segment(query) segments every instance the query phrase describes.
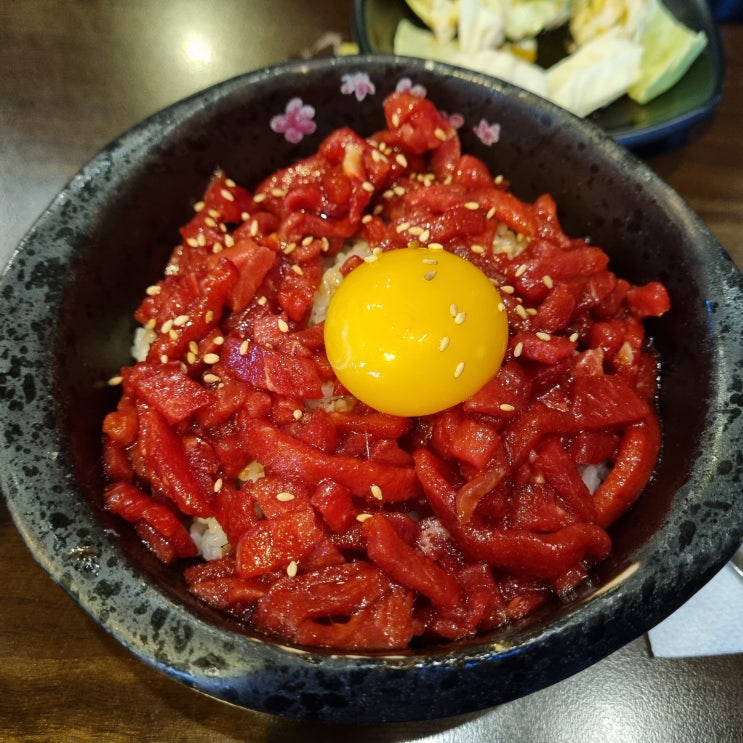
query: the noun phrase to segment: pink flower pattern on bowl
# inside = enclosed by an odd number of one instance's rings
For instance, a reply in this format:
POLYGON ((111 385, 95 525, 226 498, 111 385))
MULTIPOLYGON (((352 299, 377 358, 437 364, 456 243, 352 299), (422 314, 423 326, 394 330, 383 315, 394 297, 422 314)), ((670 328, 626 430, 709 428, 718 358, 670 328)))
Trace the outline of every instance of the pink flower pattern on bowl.
POLYGON ((427 94, 427 89, 423 86, 418 84, 414 84, 410 78, 405 77, 400 79, 396 87, 396 92, 409 92, 410 94, 420 98, 425 98, 427 94))
POLYGON ((295 144, 300 142, 304 136, 315 132, 316 124, 314 120, 315 112, 314 106, 305 105, 300 97, 295 97, 288 102, 284 113, 272 117, 270 124, 271 129, 275 132, 283 134, 288 142, 295 144))
POLYGON ((472 128, 475 134, 481 142, 487 146, 497 143, 500 137, 500 124, 496 123, 491 124, 484 119, 482 119, 477 126, 472 128))
POLYGON ((453 113, 449 114, 445 111, 441 111, 441 113, 447 120, 451 126, 455 129, 459 129, 465 124, 464 118, 461 114, 457 113, 453 113))
POLYGON ((342 94, 347 95, 355 95, 358 101, 363 101, 367 95, 372 95, 377 91, 368 74, 364 72, 343 75, 342 80, 342 84, 340 89, 342 94))
MULTIPOLYGON (((317 126, 314 120, 315 108, 309 104, 305 104, 301 98, 295 97, 288 102, 283 113, 273 116, 270 121, 270 126, 273 131, 284 135, 288 142, 297 144, 307 135, 315 133, 317 126)), ((376 87, 367 72, 357 72, 342 75, 340 91, 343 95, 354 95, 359 102, 376 93, 376 87)), ((487 146, 491 146, 499 141, 501 128, 500 124, 481 119, 478 125, 471 129, 481 142, 487 146)), ((408 92, 412 95, 422 98, 427 97, 427 91, 424 86, 413 82, 410 77, 403 77, 397 82, 395 92, 408 92)), ((465 125, 465 118, 459 113, 440 112, 455 129, 459 129, 465 125)))

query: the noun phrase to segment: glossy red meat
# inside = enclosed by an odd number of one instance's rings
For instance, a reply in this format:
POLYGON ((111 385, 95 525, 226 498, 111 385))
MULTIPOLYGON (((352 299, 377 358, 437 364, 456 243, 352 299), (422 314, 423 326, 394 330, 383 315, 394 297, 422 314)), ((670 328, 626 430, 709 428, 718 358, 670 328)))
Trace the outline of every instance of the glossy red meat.
MULTIPOLYGON (((562 233, 555 201, 547 194, 530 203, 520 200, 476 158, 463 153, 456 131, 431 102, 405 92, 390 95, 383 105, 388 128, 366 139, 345 128, 330 134, 313 155, 269 177, 252 193, 216 172, 159 281, 149 289, 134 316, 155 333, 146 359, 122 370, 122 398, 103 423, 106 507, 132 524, 148 547, 164 562, 182 561, 189 590, 201 600, 282 641, 345 650, 397 650, 412 643, 460 639, 519 619, 555 595, 566 596, 611 549, 608 527, 630 507, 652 476, 660 448, 660 430, 653 404, 657 364, 646 342, 642 319, 666 313, 671 303, 661 283, 634 286, 612 273, 604 250, 562 233), (413 238, 440 246, 472 261, 501 288, 511 335, 501 371, 466 402, 422 419, 382 414, 353 399, 336 379, 324 353, 322 326, 308 323, 325 264, 352 238, 383 250, 405 247, 413 238), (213 560, 193 560, 198 551, 188 531, 195 516, 198 530, 223 531, 226 545, 213 560), (583 479, 587 465, 608 472, 593 493, 583 479)), ((362 261, 357 255, 342 265, 345 275, 362 261)))

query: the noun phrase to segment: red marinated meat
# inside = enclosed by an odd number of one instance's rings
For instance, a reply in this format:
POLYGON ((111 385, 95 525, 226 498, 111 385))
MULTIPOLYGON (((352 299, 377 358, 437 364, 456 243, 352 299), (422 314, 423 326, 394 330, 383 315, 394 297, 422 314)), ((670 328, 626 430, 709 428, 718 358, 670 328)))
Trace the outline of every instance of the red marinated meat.
MULTIPOLYGON (((134 317, 154 334, 146 359, 121 370, 121 401, 103 420, 106 508, 128 522, 161 561, 182 566, 188 588, 199 600, 280 641, 339 650, 402 650, 414 643, 455 640, 517 621, 554 596, 567 596, 612 549, 607 528, 633 505, 652 475, 660 449, 660 427, 653 404, 658 364, 646 341, 643 318, 663 315, 671 307, 666 289, 658 281, 637 287, 615 275, 602 248, 563 234, 554 198, 544 194, 531 203, 521 200, 477 158, 463 152, 454 126, 429 100, 401 91, 384 100, 385 129, 365 138, 344 127, 322 140, 316 153, 268 177, 253 193, 218 171, 212 177, 159 282, 149 288, 134 317), (412 225, 421 243, 433 243, 471 261, 499 286, 509 325, 509 346, 499 372, 465 402, 424 418, 408 418, 379 413, 353 398, 336 379, 325 354, 322 324, 310 324, 311 310, 325 267, 350 240, 364 240, 379 251, 405 247, 413 238, 412 225), (221 537, 213 560, 200 558, 189 528, 221 537), (606 475, 593 493, 583 479, 586 466, 606 475)), ((354 254, 340 268, 345 276, 364 261, 354 254)))

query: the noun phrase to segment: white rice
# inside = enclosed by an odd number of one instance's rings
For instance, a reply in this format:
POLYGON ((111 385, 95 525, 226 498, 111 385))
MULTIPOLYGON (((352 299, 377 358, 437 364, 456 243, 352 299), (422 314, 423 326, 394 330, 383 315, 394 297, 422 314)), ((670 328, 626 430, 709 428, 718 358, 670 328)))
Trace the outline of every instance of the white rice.
POLYGON ((350 256, 357 255, 363 259, 371 255, 371 248, 366 240, 358 240, 351 243, 348 247, 337 254, 332 264, 325 270, 316 293, 308 325, 314 325, 324 321, 331 298, 342 282, 343 276, 340 269, 350 256))
POLYGON ((150 345, 157 338, 155 331, 143 326, 141 326, 135 329, 133 341, 130 352, 133 358, 138 362, 146 360, 150 345))
POLYGON ((205 519, 196 516, 191 524, 190 533, 191 538, 196 546, 200 555, 207 561, 223 557, 231 548, 226 535, 216 518, 212 517, 205 519))
POLYGON ((594 465, 584 465, 579 468, 582 478, 591 493, 594 493, 597 488, 601 484, 608 474, 610 470, 610 464, 606 462, 594 465))

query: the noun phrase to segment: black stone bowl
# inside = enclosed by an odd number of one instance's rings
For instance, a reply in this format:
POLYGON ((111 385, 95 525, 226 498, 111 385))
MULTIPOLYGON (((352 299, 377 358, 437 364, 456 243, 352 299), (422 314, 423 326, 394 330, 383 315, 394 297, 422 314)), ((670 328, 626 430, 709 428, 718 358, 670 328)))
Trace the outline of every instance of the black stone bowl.
POLYGON ((743 534, 743 416, 743 279, 726 253, 676 194, 636 158, 592 126, 528 94, 473 73, 411 60, 365 56, 289 64, 232 79, 164 110, 122 136, 93 158, 58 196, 18 247, 0 282, 0 482, 18 529, 40 563, 100 624, 141 659, 187 685, 239 706, 296 717, 360 723, 444 717, 495 705, 550 685, 601 659, 665 618, 715 574, 732 554, 743 534), (514 192, 527 200, 547 191, 556 197, 565 229, 607 248, 616 271, 636 283, 658 278, 669 287, 674 309, 649 328, 662 358, 660 413, 664 429, 663 456, 652 481, 632 510, 611 529, 615 549, 573 601, 550 605, 527 620, 475 640, 391 656, 334 653, 285 647, 249 633, 189 597, 178 569, 162 567, 142 546, 128 526, 103 511, 100 425, 115 399, 105 380, 128 361, 133 312, 148 284, 155 281, 214 168, 221 165, 237 181, 252 187, 272 171, 313 151, 326 133, 345 124, 367 135, 382 126, 381 101, 404 77, 421 86, 441 109, 463 116, 462 146, 511 181, 514 192), (295 96, 314 107, 317 130, 293 145, 268 125, 295 96), (481 119, 501 125, 500 142, 485 147, 472 132, 481 119), (354 73, 367 73, 375 91, 357 95, 347 85, 354 73))

